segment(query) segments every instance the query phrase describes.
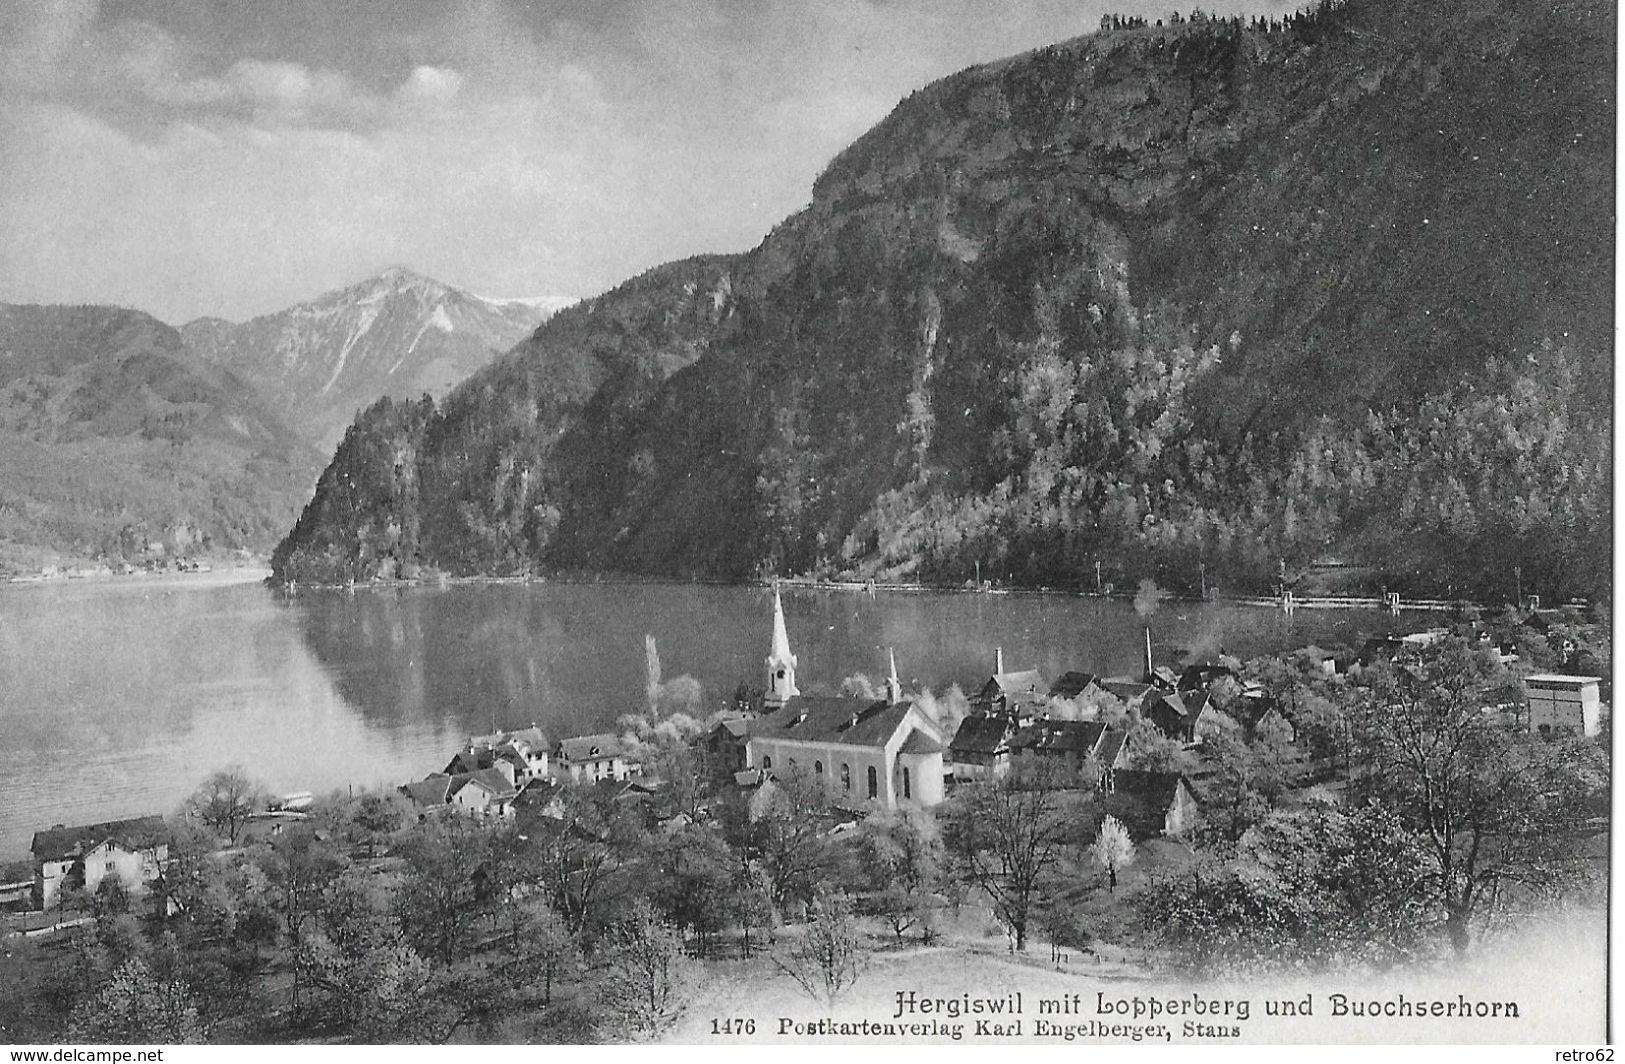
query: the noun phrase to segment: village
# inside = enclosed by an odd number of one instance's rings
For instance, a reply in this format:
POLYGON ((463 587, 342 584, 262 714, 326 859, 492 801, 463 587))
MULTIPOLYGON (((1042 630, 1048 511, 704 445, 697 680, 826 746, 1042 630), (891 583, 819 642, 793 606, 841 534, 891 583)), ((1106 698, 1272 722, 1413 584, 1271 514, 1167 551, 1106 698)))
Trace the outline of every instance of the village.
MULTIPOLYGON (((1081 953, 1146 961, 1174 939, 1132 930, 1134 899, 1160 887, 1161 875, 1238 849, 1280 817, 1362 816, 1348 794, 1378 769, 1355 705, 1377 693, 1395 707, 1427 694, 1449 650, 1496 680, 1480 684, 1464 724, 1512 745, 1606 742, 1610 689, 1594 649, 1577 644, 1574 612, 1523 610, 1403 635, 1377 634, 1354 648, 1303 647, 1272 659, 1154 662, 1149 627, 1142 673, 1108 677, 1077 669, 1052 678, 1007 664, 1001 648, 990 648, 987 680, 957 704, 903 688, 892 652, 882 684, 848 683, 838 695, 805 694, 778 591, 774 593, 761 686, 747 684, 704 721, 648 710, 623 717, 615 730, 551 739, 536 725, 471 737, 432 772, 390 791, 348 796, 269 795, 238 771, 217 772, 180 814, 38 830, 25 878, 15 865, 0 889, 9 943, 56 952, 55 971, 106 933, 112 916, 173 929, 224 906, 200 941, 230 953, 245 910, 266 909, 250 969, 271 1013, 299 1008, 301 942, 339 935, 322 908, 352 871, 421 880, 429 851, 457 866, 439 915, 416 925, 401 900, 369 902, 396 939, 449 965, 473 962, 501 945, 506 910, 539 905, 585 973, 608 963, 625 920, 654 919, 694 958, 776 941, 794 942, 832 920, 899 947, 910 930, 925 943, 953 937, 971 909, 1012 955, 1046 940, 1052 962, 1081 953), (1018 834, 1055 844, 1049 862, 1023 871, 1000 853, 1018 834), (1027 812, 998 804, 1007 795, 1037 794, 1046 805, 1027 812), (282 973, 260 950, 285 939, 292 951, 282 973)), ((1581 812, 1563 811, 1582 850, 1606 830, 1606 779, 1581 812)), ((662 1007, 643 1029, 669 1024, 680 1010, 662 1007)))

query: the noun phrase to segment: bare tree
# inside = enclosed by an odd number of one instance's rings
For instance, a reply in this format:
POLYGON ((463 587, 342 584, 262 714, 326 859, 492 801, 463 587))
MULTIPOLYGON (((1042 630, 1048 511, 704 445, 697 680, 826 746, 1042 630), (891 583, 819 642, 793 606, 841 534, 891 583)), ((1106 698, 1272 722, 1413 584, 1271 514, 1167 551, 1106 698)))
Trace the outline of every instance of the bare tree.
POLYGON ((812 916, 802 940, 785 956, 774 956, 775 964, 795 981, 809 996, 829 1007, 860 978, 867 965, 867 955, 845 896, 822 893, 813 903, 812 916))
POLYGON ((1110 891, 1114 893, 1120 870, 1132 864, 1135 857, 1134 845, 1125 826, 1116 817, 1108 815, 1103 820, 1098 835, 1091 847, 1091 853, 1096 863, 1108 874, 1110 891))
POLYGON ((1356 770, 1352 788, 1356 796, 1386 804, 1424 844, 1431 868, 1431 895, 1444 910, 1446 931, 1457 953, 1468 951, 1474 922, 1494 914, 1504 903, 1549 894, 1586 873, 1586 860, 1578 843, 1588 801, 1606 792, 1609 774, 1603 749, 1584 739, 1550 741, 1506 728, 1483 709, 1504 700, 1508 677, 1497 663, 1459 639, 1445 639, 1425 649, 1416 662, 1379 670, 1355 715, 1356 770))
POLYGON ((693 963, 684 952, 682 931, 662 920, 647 902, 640 899, 633 907, 630 915, 611 930, 608 939, 605 997, 632 1031, 649 1035, 671 1024, 681 1012, 693 980, 693 963))
POLYGON ((248 819, 264 802, 266 792, 262 784, 250 778, 240 764, 210 774, 187 800, 185 808, 188 813, 218 833, 224 834, 230 843, 235 846, 241 829, 248 819))

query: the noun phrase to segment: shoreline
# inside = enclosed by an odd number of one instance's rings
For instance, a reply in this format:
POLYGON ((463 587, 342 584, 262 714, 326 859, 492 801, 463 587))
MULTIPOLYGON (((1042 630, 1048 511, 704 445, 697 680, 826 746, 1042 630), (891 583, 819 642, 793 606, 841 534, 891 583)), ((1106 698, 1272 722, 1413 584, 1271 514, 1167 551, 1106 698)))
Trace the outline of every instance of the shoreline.
POLYGON ((109 571, 71 573, 16 575, 0 581, 0 587, 59 587, 72 585, 134 587, 183 584, 194 587, 229 586, 252 583, 266 583, 272 573, 268 566, 241 566, 195 571, 139 571, 127 574, 109 571))
MULTIPOLYGON (((869 593, 1036 596, 1133 601, 1138 591, 1071 589, 1051 587, 976 587, 856 580, 824 580, 804 577, 743 580, 638 576, 634 574, 603 573, 508 576, 481 575, 424 577, 335 584, 274 584, 267 575, 266 586, 284 594, 295 595, 301 592, 368 591, 425 587, 525 585, 555 583, 576 586, 600 584, 670 586, 692 585, 737 588, 772 588, 869 593)), ((1379 595, 1314 595, 1282 597, 1213 594, 1205 598, 1166 591, 1159 596, 1159 603, 1230 605, 1291 611, 1336 609, 1457 614, 1470 610, 1492 610, 1515 607, 1510 602, 1484 602, 1466 599, 1398 598, 1397 607, 1379 595)), ((1563 602, 1549 608, 1586 607, 1586 602, 1563 602)))

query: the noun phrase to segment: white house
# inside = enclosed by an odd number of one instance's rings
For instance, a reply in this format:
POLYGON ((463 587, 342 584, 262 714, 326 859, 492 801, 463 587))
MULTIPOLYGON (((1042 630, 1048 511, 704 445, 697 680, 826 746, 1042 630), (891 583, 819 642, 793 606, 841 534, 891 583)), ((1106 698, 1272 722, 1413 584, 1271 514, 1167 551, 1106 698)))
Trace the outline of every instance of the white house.
POLYGON ((1535 674, 1525 678, 1524 683, 1527 694, 1529 729, 1536 732, 1578 731, 1589 737, 1600 732, 1600 679, 1596 677, 1555 674, 1535 674))
POLYGON ((619 736, 612 732, 561 739, 556 752, 556 768, 562 773, 567 773, 573 782, 595 782, 601 780, 623 781, 641 770, 641 766, 629 758, 619 736))
POLYGON ((43 910, 56 902, 65 886, 74 886, 93 893, 109 876, 116 876, 132 894, 142 894, 161 874, 168 857, 169 831, 160 816, 151 816, 76 827, 57 826, 35 833, 31 846, 35 872, 34 901, 43 910))

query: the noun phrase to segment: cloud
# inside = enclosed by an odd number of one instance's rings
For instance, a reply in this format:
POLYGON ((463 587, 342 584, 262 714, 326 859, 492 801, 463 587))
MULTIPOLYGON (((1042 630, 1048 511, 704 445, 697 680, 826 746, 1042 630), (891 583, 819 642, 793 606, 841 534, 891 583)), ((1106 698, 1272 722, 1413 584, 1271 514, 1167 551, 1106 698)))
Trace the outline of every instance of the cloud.
POLYGON ((419 65, 413 69, 406 81, 400 87, 396 95, 408 103, 446 103, 456 97, 463 85, 464 77, 454 69, 427 65, 419 65))

